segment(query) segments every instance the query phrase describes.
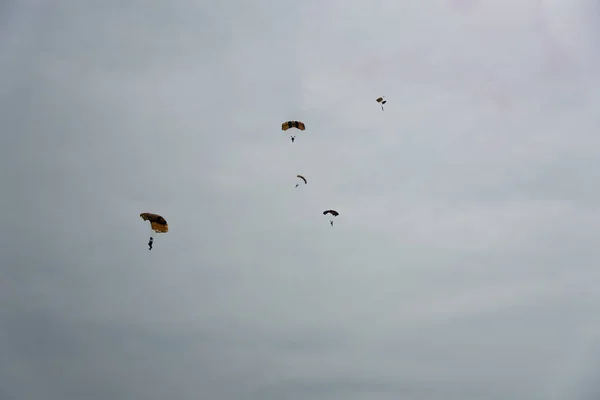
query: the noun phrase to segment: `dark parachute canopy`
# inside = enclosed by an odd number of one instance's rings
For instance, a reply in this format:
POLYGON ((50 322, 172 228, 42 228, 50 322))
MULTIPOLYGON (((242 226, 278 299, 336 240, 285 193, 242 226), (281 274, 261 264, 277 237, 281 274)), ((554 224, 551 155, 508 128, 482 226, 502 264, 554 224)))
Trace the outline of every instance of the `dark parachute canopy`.
POLYGON ((283 131, 287 131, 288 129, 295 128, 300 130, 303 131, 305 130, 305 125, 303 122, 297 121, 288 121, 283 123, 282 124, 282 129, 283 131))
POLYGON ((164 217, 157 214, 149 213, 141 213, 140 216, 144 221, 149 221, 151 225, 151 229, 155 232, 160 233, 168 233, 168 226, 167 222, 164 217))
POLYGON ((299 178, 304 181, 305 184, 307 184, 307 181, 304 176, 300 175, 297 175, 297 178, 299 178))

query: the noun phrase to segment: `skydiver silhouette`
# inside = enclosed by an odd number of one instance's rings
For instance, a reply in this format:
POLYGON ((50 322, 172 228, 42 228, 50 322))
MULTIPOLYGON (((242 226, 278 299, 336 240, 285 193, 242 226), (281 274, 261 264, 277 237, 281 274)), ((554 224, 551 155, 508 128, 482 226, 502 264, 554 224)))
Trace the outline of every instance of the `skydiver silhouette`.
POLYGON ((295 187, 298 187, 299 185, 300 184, 296 184, 295 187))
POLYGON ((291 142, 294 143, 295 137, 296 136, 291 136, 291 142))
POLYGON ((332 219, 330 222, 330 223, 333 228, 333 223, 334 223, 332 219))
POLYGON ((149 248, 149 250, 152 250, 153 242, 153 237, 150 237, 148 244, 149 248))

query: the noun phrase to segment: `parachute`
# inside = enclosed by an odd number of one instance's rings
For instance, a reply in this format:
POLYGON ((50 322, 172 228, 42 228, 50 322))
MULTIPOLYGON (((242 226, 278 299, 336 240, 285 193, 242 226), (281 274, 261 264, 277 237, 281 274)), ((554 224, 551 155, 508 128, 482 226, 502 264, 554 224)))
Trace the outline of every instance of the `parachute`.
MULTIPOLYGON (((282 124, 282 129, 283 131, 287 131, 288 129, 295 128, 300 130, 303 131, 305 130, 305 125, 303 122, 297 121, 288 121, 283 123, 282 124)), ((295 137, 294 135, 290 135, 292 143, 294 143, 295 137)))
POLYGON ((157 233, 168 233, 168 226, 167 222, 164 217, 157 214, 147 213, 141 213, 140 216, 144 221, 150 221, 151 226, 151 230, 157 233))
MULTIPOLYGON (((304 181, 304 184, 307 184, 307 181, 304 176, 300 175, 297 175, 297 178, 302 179, 300 180, 304 181)), ((296 184, 296 186, 297 188, 299 184, 296 184)))
MULTIPOLYGON (((323 213, 323 215, 331 214, 334 217, 336 217, 340 214, 335 210, 329 209, 331 210, 325 210, 323 213)), ((331 218, 330 223, 333 228, 333 219, 332 220, 331 218)))
POLYGON ((379 103, 380 103, 382 111, 383 109, 384 111, 383 105, 386 104, 387 100, 386 101, 385 97, 380 97, 375 100, 379 103))
POLYGON ((288 129, 295 128, 304 131, 305 129, 305 125, 303 122, 297 121, 289 121, 282 123, 282 129, 283 131, 287 131, 288 129))

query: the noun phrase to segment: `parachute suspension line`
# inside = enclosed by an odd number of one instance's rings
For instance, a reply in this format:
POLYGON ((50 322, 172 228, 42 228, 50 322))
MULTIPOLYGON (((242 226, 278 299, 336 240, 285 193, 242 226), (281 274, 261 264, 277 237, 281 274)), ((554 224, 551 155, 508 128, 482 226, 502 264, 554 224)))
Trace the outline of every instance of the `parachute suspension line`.
MULTIPOLYGON (((291 167, 289 171, 289 176, 297 180, 296 175, 300 173, 300 158, 301 154, 297 147, 300 144, 297 142, 289 146, 288 155, 287 159, 289 164, 291 167)), ((300 182, 295 182, 298 183, 300 182)))
MULTIPOLYGON (((299 149, 295 148, 299 145, 296 140, 298 138, 303 138, 301 132, 305 131, 306 127, 304 122, 295 120, 290 120, 282 122, 281 126, 281 130, 285 132, 289 135, 291 143, 291 147, 288 151, 288 163, 293 169, 293 171, 290 171, 290 176, 295 176, 301 172, 300 168, 302 167, 301 156, 299 149)), ((295 188, 297 189, 301 182, 296 182, 295 188)), ((300 143, 302 140, 300 139, 300 143)))
POLYGON ((151 250, 153 245, 154 239, 154 231, 153 231, 151 222, 148 222, 149 226, 149 240, 148 242, 149 250, 151 250))
POLYGON ((329 222, 332 227, 334 226, 334 219, 340 214, 335 210, 331 210, 331 209, 329 210, 325 210, 323 213, 323 215, 331 214, 331 217, 329 222))

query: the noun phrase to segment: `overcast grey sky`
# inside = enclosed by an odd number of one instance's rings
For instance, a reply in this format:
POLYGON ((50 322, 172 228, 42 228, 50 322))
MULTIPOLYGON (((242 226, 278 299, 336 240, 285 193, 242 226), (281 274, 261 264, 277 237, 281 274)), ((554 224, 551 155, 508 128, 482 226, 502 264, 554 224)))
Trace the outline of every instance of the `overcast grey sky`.
POLYGON ((0 396, 2 400, 322 399, 327 400, 597 400, 600 396, 599 203, 600 3, 590 0, 419 0, 293 0, 155 1, 8 0, 0 3, 0 170, 4 228, 0 233, 0 396), (156 236, 154 250, 147 250, 149 227, 138 217, 141 212, 159 213, 169 221, 170 233, 156 236), (294 145, 279 126, 288 119, 306 122, 294 145), (341 212, 333 229, 321 211, 330 208, 341 212), (294 188, 297 173, 305 175, 309 185, 294 188), (383 113, 374 99, 383 94, 389 99, 383 113))

